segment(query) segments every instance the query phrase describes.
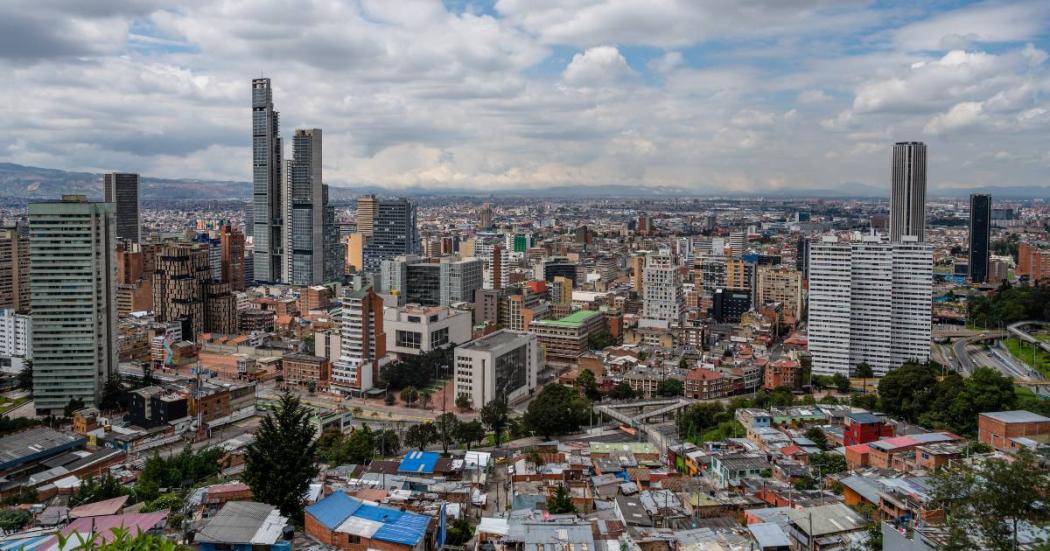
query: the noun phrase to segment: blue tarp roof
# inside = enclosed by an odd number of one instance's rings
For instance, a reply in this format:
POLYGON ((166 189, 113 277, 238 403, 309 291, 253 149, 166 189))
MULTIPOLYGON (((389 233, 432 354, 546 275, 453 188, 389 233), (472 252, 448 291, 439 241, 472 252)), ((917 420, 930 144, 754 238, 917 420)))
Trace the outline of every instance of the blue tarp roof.
POLYGON ((330 530, 334 530, 351 516, 378 522, 383 524, 372 537, 373 539, 414 546, 424 537, 430 521, 430 516, 409 512, 404 512, 394 508, 367 504, 342 492, 335 492, 324 499, 306 508, 305 511, 330 530))
POLYGON ((414 473, 424 473, 428 474, 433 473, 437 462, 440 456, 437 452, 426 452, 414 451, 407 454, 402 460, 398 468, 399 472, 405 473, 409 472, 414 473))
POLYGON ((329 496, 305 508, 305 512, 309 514, 328 529, 333 530, 337 527, 347 518, 354 514, 364 504, 359 500, 353 498, 342 492, 335 492, 329 496))
POLYGON ((44 544, 48 540, 53 538, 52 534, 48 534, 38 536, 23 538, 13 539, 6 541, 0 543, 0 550, 5 551, 16 551, 20 550, 31 551, 44 544))

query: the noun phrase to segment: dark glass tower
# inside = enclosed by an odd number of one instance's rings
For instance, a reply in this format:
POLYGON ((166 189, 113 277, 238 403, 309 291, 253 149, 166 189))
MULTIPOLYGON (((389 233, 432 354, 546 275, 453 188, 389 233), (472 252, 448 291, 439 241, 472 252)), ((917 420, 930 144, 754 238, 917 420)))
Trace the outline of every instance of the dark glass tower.
POLYGON ((988 281, 990 236, 991 232, 992 198, 990 194, 970 194, 969 244, 969 280, 974 283, 984 283, 988 281))

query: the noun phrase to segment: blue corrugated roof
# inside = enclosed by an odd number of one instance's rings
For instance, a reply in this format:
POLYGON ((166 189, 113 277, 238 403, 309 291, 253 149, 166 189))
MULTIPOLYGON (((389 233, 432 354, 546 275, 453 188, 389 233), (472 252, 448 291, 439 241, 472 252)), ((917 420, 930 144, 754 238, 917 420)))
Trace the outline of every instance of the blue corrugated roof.
POLYGON ((0 550, 5 551, 18 551, 20 550, 31 551, 40 546, 53 537, 50 533, 46 535, 15 539, 10 540, 0 543, 0 550))
POLYGON ((437 462, 440 456, 437 452, 426 452, 414 451, 409 453, 404 457, 399 465, 399 472, 424 473, 428 474, 433 473, 437 462))
POLYGON ((333 530, 364 505, 361 501, 351 497, 343 492, 336 492, 312 505, 306 507, 305 511, 326 527, 333 530))
POLYGON ((397 509, 364 504, 354 512, 353 516, 383 523, 392 523, 397 522, 404 513, 397 509))
POLYGON ((385 523, 372 537, 374 539, 412 546, 417 545, 424 536, 430 521, 431 517, 409 512, 403 512, 396 523, 385 523))

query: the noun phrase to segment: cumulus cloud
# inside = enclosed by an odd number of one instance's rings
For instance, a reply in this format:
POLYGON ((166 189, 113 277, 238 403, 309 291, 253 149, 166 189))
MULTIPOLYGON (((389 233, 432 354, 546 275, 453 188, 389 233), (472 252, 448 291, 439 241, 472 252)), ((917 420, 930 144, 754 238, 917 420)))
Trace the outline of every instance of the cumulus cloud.
POLYGON ((564 80, 570 84, 582 87, 614 83, 632 75, 633 73, 626 60, 616 47, 608 46, 600 46, 588 49, 584 52, 575 54, 563 73, 564 80))

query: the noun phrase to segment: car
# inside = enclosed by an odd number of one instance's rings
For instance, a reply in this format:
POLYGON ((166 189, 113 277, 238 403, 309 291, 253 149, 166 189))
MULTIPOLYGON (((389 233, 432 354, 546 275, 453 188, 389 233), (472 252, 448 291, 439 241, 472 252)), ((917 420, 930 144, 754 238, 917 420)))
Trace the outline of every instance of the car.
POLYGON ((509 465, 507 469, 507 474, 509 475, 513 475, 515 470, 513 465, 509 465))

